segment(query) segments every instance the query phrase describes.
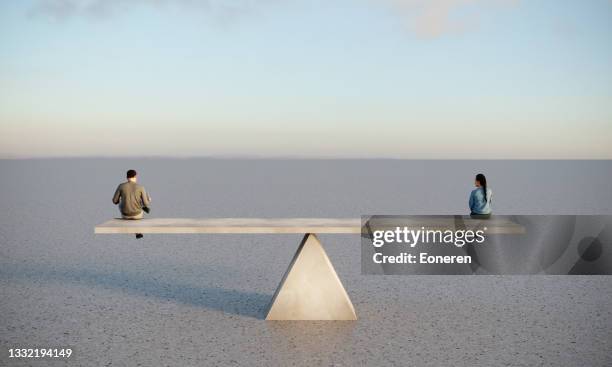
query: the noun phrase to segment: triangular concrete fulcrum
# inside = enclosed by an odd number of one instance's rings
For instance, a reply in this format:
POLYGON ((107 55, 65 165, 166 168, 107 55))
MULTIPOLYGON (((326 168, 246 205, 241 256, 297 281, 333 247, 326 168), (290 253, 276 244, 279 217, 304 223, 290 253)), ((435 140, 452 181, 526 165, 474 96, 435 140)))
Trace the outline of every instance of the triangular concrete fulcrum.
POLYGON ((314 234, 306 234, 303 239, 271 301, 266 320, 357 320, 356 313, 348 295, 344 288, 320 242, 314 234))

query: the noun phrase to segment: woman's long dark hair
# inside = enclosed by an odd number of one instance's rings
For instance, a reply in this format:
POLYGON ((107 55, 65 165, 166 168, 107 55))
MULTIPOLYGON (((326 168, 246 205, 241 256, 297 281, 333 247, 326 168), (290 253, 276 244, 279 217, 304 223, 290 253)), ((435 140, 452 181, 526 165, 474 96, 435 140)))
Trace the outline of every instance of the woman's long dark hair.
POLYGON ((483 189, 484 194, 484 198, 485 204, 487 201, 487 186, 486 177, 484 176, 485 175, 480 173, 478 174, 477 174, 475 179, 478 181, 483 189))

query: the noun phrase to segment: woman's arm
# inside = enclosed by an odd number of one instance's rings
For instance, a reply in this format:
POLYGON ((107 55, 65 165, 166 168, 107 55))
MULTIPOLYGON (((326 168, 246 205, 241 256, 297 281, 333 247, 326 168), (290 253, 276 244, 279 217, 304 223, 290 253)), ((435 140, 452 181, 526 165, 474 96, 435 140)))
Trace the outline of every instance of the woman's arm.
POLYGON ((473 212, 475 198, 474 197, 474 192, 473 190, 470 194, 469 200, 469 204, 470 212, 473 212))

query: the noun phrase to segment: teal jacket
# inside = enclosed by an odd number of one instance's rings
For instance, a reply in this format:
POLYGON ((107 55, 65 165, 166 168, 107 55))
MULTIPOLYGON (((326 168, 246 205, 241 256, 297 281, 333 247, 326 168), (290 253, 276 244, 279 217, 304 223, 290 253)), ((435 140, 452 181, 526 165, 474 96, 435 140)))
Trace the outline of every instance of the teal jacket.
POLYGON ((469 200, 469 204, 470 210, 472 214, 491 214, 492 211, 491 206, 491 202, 493 193, 491 189, 487 188, 486 202, 484 196, 484 191, 482 187, 478 187, 471 192, 469 200))

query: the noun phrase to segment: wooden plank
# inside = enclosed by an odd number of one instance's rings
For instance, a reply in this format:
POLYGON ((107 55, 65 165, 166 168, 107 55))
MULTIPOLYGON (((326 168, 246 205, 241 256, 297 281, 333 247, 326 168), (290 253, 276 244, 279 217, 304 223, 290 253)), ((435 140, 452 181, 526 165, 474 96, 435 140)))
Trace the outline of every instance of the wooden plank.
POLYGON ((198 218, 149 218, 151 219, 133 220, 113 219, 96 226, 94 232, 98 234, 137 233, 166 233, 170 234, 191 233, 215 233, 219 234, 228 233, 258 234, 275 233, 297 233, 301 234, 310 233, 361 233, 361 218, 355 218, 198 218))
MULTIPOLYGON (((356 218, 149 218, 140 220, 134 220, 112 219, 95 227, 94 232, 98 234, 139 233, 163 233, 174 234, 187 233, 209 233, 213 234, 234 233, 252 234, 281 233, 317 233, 322 234, 361 233, 361 218, 356 218)), ((458 216, 388 217, 377 217, 368 220, 369 230, 394 230, 397 226, 402 227, 406 226, 411 229, 419 229, 423 227, 432 230, 482 229, 487 226, 487 233, 494 234, 521 234, 525 232, 525 228, 507 218, 501 217, 493 217, 489 219, 472 219, 468 216, 458 216)))

